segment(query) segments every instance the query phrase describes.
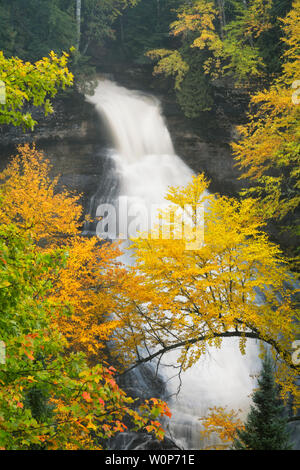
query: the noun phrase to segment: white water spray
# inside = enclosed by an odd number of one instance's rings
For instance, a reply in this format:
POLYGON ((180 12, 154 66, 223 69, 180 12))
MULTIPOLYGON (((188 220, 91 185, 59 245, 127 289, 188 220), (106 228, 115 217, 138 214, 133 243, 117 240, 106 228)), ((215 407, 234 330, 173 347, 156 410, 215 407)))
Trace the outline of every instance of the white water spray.
MULTIPOLYGON (((169 186, 183 186, 189 182, 193 174, 192 170, 175 154, 170 135, 162 116, 159 101, 153 97, 139 92, 127 90, 108 80, 99 82, 94 95, 87 99, 94 104, 106 123, 114 144, 115 151, 113 155, 120 181, 120 197, 127 196, 130 201, 143 203, 148 208, 154 204, 163 204, 165 195, 169 186)), ((254 341, 248 341, 246 356, 242 356, 238 347, 238 340, 224 340, 221 350, 212 349, 195 365, 181 376, 182 386, 178 397, 170 399, 170 404, 173 415, 170 426, 171 436, 183 449, 200 449, 207 444, 201 440, 200 432, 201 428, 199 418, 205 416, 209 407, 218 406, 226 406, 230 409, 243 409, 246 413, 250 401, 249 397, 255 384, 251 374, 257 374, 259 367, 257 356, 257 347, 254 341)), ((169 380, 168 385, 169 391, 176 392, 179 380, 169 380)), ((176 353, 169 353, 163 362, 176 364, 176 353)), ((173 369, 163 369, 166 380, 175 374, 173 369)))

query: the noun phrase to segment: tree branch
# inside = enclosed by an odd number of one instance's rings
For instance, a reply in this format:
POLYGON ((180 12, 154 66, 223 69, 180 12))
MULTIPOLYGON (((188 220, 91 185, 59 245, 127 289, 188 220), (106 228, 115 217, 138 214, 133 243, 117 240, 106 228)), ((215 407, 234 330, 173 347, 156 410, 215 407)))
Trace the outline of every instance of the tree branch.
POLYGON ((140 365, 151 361, 157 357, 166 353, 173 350, 178 349, 182 347, 194 344, 201 341, 205 341, 209 339, 216 338, 241 337, 245 337, 255 339, 262 339, 256 333, 252 332, 244 332, 235 331, 231 332, 227 332, 210 334, 204 335, 194 338, 163 347, 156 352, 144 358, 139 359, 136 363, 124 371, 117 375, 117 377, 121 376, 133 370, 140 365))

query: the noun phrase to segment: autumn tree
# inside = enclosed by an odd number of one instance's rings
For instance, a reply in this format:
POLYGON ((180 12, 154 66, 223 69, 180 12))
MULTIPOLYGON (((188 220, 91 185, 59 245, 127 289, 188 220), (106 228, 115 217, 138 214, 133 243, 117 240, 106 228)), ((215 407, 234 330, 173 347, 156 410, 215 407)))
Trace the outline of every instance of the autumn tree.
POLYGON ((46 239, 48 244, 53 245, 63 244, 67 240, 79 233, 81 223, 82 209, 79 203, 80 196, 65 190, 55 191, 60 177, 50 177, 51 166, 49 162, 39 150, 33 145, 26 144, 23 146, 19 146, 17 155, 13 156, 8 165, 2 172, 0 176, 1 185, 0 187, 2 204, 0 210, 0 221, 4 224, 14 223, 25 232, 30 234, 36 245, 46 239))
POLYGON ((300 73, 299 47, 299 35, 300 1, 296 0, 293 4, 293 8, 282 21, 283 29, 283 38, 286 48, 283 58, 284 60, 282 73, 270 88, 255 94, 252 98, 248 124, 238 128, 242 139, 232 144, 237 163, 243 172, 243 177, 253 182, 250 189, 245 190, 244 194, 256 198, 257 204, 261 211, 267 219, 281 220, 288 215, 293 215, 292 226, 297 233, 299 225, 297 214, 300 199, 299 190, 299 139, 300 135, 299 116, 300 111, 297 88, 297 79, 300 73))
POLYGON ((34 63, 25 62, 17 57, 6 58, 1 50, 0 53, 0 80, 5 84, 5 99, 0 104, 0 124, 11 124, 33 129, 36 123, 30 111, 26 109, 25 104, 30 104, 37 107, 43 107, 46 115, 54 111, 53 110, 50 99, 55 96, 60 88, 64 89, 68 86, 72 85, 73 80, 73 76, 67 68, 68 55, 66 52, 59 58, 52 50, 48 56, 34 63))
POLYGON ((221 450, 230 448, 237 435, 238 430, 244 429, 243 423, 239 415, 239 411, 231 410, 230 411, 223 407, 216 407, 209 408, 207 415, 201 418, 200 419, 203 428, 201 432, 201 437, 204 439, 209 439, 211 442, 216 436, 220 442, 212 444, 206 447, 206 450, 210 449, 221 450))
POLYGON ((165 199, 171 203, 170 209, 162 212, 162 227, 135 239, 133 245, 137 266, 132 269, 132 276, 137 280, 123 285, 124 304, 119 316, 123 333, 119 335, 117 352, 127 359, 127 367, 135 360, 137 364, 156 359, 160 361, 164 353, 178 348, 181 352, 178 361, 183 369, 190 367, 206 352, 208 346, 220 347, 227 338, 240 338, 240 353, 244 353, 247 339, 258 339, 271 345, 274 355, 277 359, 277 380, 282 385, 281 396, 286 399, 292 392, 295 396, 295 407, 299 401, 299 391, 295 381, 300 367, 294 365, 291 356, 291 349, 298 330, 297 311, 292 294, 288 266, 278 246, 270 242, 263 229, 264 223, 257 211, 255 201, 249 198, 241 201, 223 196, 206 194, 208 182, 201 174, 185 187, 170 188, 165 199), (204 221, 204 245, 191 245, 185 240, 194 238, 200 242, 201 226, 193 224, 193 212, 204 203, 206 207, 204 221), (179 214, 187 204, 189 210, 187 215, 192 222, 186 222, 188 237, 179 235, 183 225, 179 214), (168 229, 172 235, 158 237, 160 229, 164 233, 168 229))
POLYGON ((165 404, 159 400, 154 399, 138 405, 118 387, 114 378, 115 370, 105 362, 104 354, 99 355, 116 324, 108 316, 114 303, 108 300, 117 278, 117 263, 115 258, 120 252, 113 246, 101 246, 96 238, 90 239, 79 236, 81 209, 78 204, 78 197, 63 190, 59 193, 56 180, 49 177, 50 166, 41 153, 27 145, 19 148, 19 153, 0 177, 2 183, 0 187, 0 260, 1 280, 0 285, 1 307, 0 338, 6 345, 6 363, 0 366, 1 391, 0 396, 0 445, 6 449, 30 449, 34 448, 55 449, 101 449, 105 440, 126 429, 129 425, 132 430, 144 429, 162 440, 164 434, 158 418, 170 413, 165 404))
MULTIPOLYGON (((88 366, 85 356, 81 353, 68 352, 68 344, 52 320, 57 305, 48 297, 53 285, 48 278, 48 270, 57 270, 64 264, 66 255, 60 249, 48 254, 38 252, 30 236, 14 226, 2 224, 0 230, 0 285, 1 311, 0 336, 6 345, 6 361, 0 365, 0 447, 6 450, 49 449, 102 449, 104 441, 129 427, 133 430, 143 429, 154 434, 159 440, 165 435, 157 418, 170 413, 165 404, 158 400, 150 400, 133 409, 134 400, 127 396, 117 385, 114 379, 114 369, 103 363, 99 363, 93 367, 88 366)), ((67 309, 63 313, 61 308, 60 315, 68 315, 67 309)))
POLYGON ((120 307, 114 297, 118 292, 123 278, 126 274, 125 270, 120 264, 117 259, 121 254, 117 246, 106 243, 99 247, 99 240, 95 237, 88 239, 81 237, 75 237, 67 247, 68 256, 65 264, 58 273, 53 272, 51 276, 54 288, 50 296, 53 302, 59 303, 53 318, 62 333, 68 341, 70 348, 77 351, 84 351, 93 362, 106 355, 105 348, 119 322, 114 316, 114 312, 120 307), (61 315, 61 311, 67 304, 69 312, 68 316, 61 315))
POLYGON ((0 223, 5 225, 13 223, 33 240, 39 251, 51 253, 54 248, 65 249, 68 255, 65 264, 58 270, 49 270, 48 277, 54 287, 49 294, 53 303, 58 304, 54 318, 58 325, 62 334, 67 338, 72 349, 85 351, 93 356, 103 348, 117 322, 110 319, 116 305, 111 299, 111 291, 117 291, 124 271, 117 260, 120 253, 118 246, 99 242, 98 237, 88 238, 82 237, 81 232, 83 220, 81 207, 79 203, 80 196, 64 189, 58 190, 58 178, 50 175, 51 167, 44 155, 33 146, 27 145, 18 148, 19 152, 0 175, 1 184, 0 189, 0 223), (69 312, 68 318, 61 313, 67 308, 69 312))

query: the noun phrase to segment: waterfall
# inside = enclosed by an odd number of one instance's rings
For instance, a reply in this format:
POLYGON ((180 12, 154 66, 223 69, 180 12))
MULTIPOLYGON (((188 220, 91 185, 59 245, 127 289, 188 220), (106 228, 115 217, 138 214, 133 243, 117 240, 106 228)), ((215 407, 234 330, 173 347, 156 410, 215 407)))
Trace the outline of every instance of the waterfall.
MULTIPOLYGON (((114 148, 111 153, 115 168, 115 176, 118 180, 119 193, 117 199, 127 198, 130 203, 140 202, 149 209, 152 204, 160 205, 164 203, 164 196, 169 186, 182 186, 189 182, 193 174, 192 170, 175 154, 171 138, 162 115, 159 101, 154 97, 140 92, 127 90, 108 80, 99 81, 94 95, 87 97, 88 101, 94 104, 105 123, 112 140, 114 148)), ((213 348, 196 364, 181 375, 182 386, 177 397, 175 395, 179 382, 171 377, 174 372, 169 368, 163 368, 163 373, 167 386, 167 391, 170 396, 169 402, 173 415, 169 429, 171 438, 183 449, 197 449, 205 447, 206 443, 202 441, 200 434, 201 427, 199 418, 205 415, 209 407, 228 405, 229 409, 242 409, 245 414, 248 410, 252 390, 255 385, 252 375, 258 372, 257 346, 254 341, 248 341, 246 356, 242 356, 239 350, 237 341, 231 339, 224 342, 221 349, 217 350, 213 348)), ((167 355, 164 362, 176 364, 176 351, 167 355)), ((143 380, 141 374, 136 374, 136 380, 143 380)))

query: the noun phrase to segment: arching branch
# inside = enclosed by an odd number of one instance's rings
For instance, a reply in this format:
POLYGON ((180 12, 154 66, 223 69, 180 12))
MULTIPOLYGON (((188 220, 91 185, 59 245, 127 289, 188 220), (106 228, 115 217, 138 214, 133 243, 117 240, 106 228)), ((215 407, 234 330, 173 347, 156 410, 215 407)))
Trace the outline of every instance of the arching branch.
POLYGON ((150 362, 154 359, 160 356, 160 359, 165 354, 173 350, 179 349, 183 347, 195 344, 199 342, 204 341, 210 340, 214 338, 225 338, 240 337, 261 340, 272 346, 289 365, 292 369, 296 370, 300 370, 300 367, 292 363, 288 352, 281 350, 279 346, 275 340, 263 338, 259 333, 255 328, 254 330, 249 332, 233 331, 218 333, 211 333, 193 338, 166 346, 163 347, 154 353, 145 357, 140 357, 138 361, 124 371, 118 374, 119 377, 133 370, 142 364, 150 362))

